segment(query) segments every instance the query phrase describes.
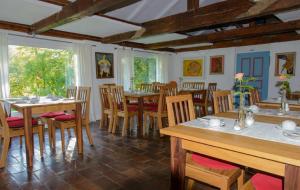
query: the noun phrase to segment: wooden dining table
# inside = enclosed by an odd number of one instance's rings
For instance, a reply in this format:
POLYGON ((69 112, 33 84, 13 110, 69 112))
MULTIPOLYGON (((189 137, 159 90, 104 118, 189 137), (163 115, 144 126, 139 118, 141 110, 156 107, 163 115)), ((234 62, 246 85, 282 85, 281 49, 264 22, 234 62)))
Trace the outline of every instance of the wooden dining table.
MULTIPOLYGON (((300 146, 259 139, 250 137, 199 128, 190 127, 179 125, 166 128, 160 130, 161 134, 167 135, 171 137, 171 185, 170 189, 175 190, 183 190, 185 187, 185 172, 186 152, 189 151, 213 157, 243 166, 252 168, 276 175, 284 177, 284 190, 300 190, 300 146)), ((279 123, 282 120, 275 121, 267 116, 256 117, 256 121, 263 122, 279 123)), ((236 119, 236 113, 221 113, 214 116, 220 117, 236 119)))
MULTIPOLYGON (((257 103, 257 107, 258 106, 262 108, 274 109, 278 109, 282 106, 281 105, 280 101, 272 99, 268 100, 265 100, 257 103)), ((298 101, 296 100, 290 100, 286 101, 289 103, 289 109, 293 111, 300 111, 300 105, 298 101)))
POLYGON ((46 101, 41 101, 37 103, 30 103, 29 101, 25 103, 17 103, 14 101, 6 100, 1 100, 9 104, 11 108, 23 114, 24 122, 25 137, 26 153, 26 158, 28 167, 33 167, 34 144, 33 140, 32 121, 32 116, 35 114, 40 114, 48 112, 53 112, 69 110, 75 110, 76 122, 76 127, 75 129, 77 133, 77 145, 79 154, 83 154, 83 145, 82 128, 82 124, 81 107, 82 101, 78 100, 68 100, 46 101))
POLYGON ((138 103, 138 126, 141 136, 143 133, 143 118, 144 104, 144 100, 146 99, 158 97, 160 95, 159 93, 145 92, 125 92, 125 97, 129 99, 136 99, 138 103))

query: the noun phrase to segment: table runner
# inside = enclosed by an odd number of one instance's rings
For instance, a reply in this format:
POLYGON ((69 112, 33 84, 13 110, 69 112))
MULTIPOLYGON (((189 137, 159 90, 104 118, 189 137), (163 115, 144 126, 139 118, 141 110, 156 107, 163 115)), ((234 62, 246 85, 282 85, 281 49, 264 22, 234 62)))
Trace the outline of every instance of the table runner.
POLYGON ((278 125, 274 124, 259 122, 255 122, 253 126, 237 131, 233 128, 235 120, 227 118, 211 116, 207 116, 203 118, 199 118, 188 122, 182 123, 180 125, 189 127, 193 127, 198 128, 210 130, 226 133, 233 134, 250 137, 265 140, 294 145, 300 146, 300 140, 292 139, 283 135, 283 130, 278 127, 278 125), (225 127, 210 127, 208 124, 209 119, 213 119, 211 118, 216 118, 221 120, 221 121, 225 123, 225 127))

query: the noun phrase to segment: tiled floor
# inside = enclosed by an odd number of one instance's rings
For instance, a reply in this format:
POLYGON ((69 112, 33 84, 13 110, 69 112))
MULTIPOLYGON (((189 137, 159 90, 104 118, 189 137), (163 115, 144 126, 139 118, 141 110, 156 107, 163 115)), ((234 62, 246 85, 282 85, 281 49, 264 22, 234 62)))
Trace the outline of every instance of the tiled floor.
MULTIPOLYGON (((68 150, 63 154, 60 148, 61 144, 57 141, 57 148, 55 153, 51 152, 47 143, 48 139, 46 134, 46 149, 43 160, 40 158, 38 142, 35 145, 35 154, 34 167, 31 169, 26 168, 25 147, 20 148, 18 137, 13 140, 9 154, 8 165, 5 169, 0 170, 0 189, 44 189, 66 190, 70 189, 91 190, 97 189, 104 190, 168 190, 170 178, 169 142, 168 137, 160 138, 155 135, 147 138, 137 138, 134 132, 130 137, 123 138, 119 135, 108 134, 106 129, 99 129, 97 124, 92 124, 92 131, 95 144, 93 147, 89 146, 87 141, 85 141, 84 152, 84 156, 80 157, 74 150, 75 139, 72 137, 68 143, 68 150)), ((59 133, 57 133, 57 140, 61 139, 59 133)), ((86 139, 85 132, 83 137, 86 139)), ((205 187, 207 190, 212 188, 205 187)), ((202 185, 200 189, 204 189, 202 185)))

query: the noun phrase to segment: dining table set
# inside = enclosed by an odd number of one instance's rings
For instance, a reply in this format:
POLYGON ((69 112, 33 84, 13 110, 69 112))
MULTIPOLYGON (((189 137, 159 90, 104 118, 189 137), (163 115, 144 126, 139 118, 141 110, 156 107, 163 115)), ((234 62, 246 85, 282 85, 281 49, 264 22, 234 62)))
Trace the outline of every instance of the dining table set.
POLYGON ((162 129, 161 133, 165 135, 171 136, 171 189, 175 190, 184 189, 184 175, 183 168, 185 168, 185 157, 182 152, 190 151, 233 163, 246 167, 252 168, 279 176, 284 178, 284 190, 300 189, 300 126, 300 106, 299 101, 288 101, 290 110, 283 112, 280 108, 280 101, 274 98, 260 102, 257 105, 248 107, 252 121, 244 128, 236 128, 238 114, 238 110, 234 110, 194 119, 177 125, 162 129))
MULTIPOLYGON (((13 110, 18 112, 18 114, 22 114, 24 121, 25 139, 27 166, 31 167, 33 166, 34 145, 33 136, 33 129, 31 120, 36 117, 37 119, 39 114, 50 112, 59 112, 69 110, 73 110, 75 114, 76 118, 77 145, 79 154, 83 154, 83 145, 82 128, 82 124, 81 107, 82 101, 74 98, 66 98, 53 96, 49 96, 43 97, 34 97, 28 98, 30 97, 10 98, 2 99, 2 100, 7 116, 15 114, 11 111, 13 110)), ((41 122, 39 119, 39 123, 41 122)))

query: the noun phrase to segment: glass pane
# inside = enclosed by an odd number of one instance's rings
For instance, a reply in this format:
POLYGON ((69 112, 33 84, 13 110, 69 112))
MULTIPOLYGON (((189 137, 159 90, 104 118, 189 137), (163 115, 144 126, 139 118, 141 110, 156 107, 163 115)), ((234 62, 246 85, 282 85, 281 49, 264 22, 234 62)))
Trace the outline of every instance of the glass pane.
POLYGON ((156 62, 157 62, 155 58, 139 57, 134 57, 134 88, 136 89, 137 86, 142 83, 151 83, 156 81, 156 62))
POLYGON ((49 94, 57 95, 61 96, 65 96, 67 86, 75 85, 74 75, 74 65, 72 60, 73 54, 71 51, 56 49, 39 48, 31 47, 19 46, 15 46, 9 45, 9 77, 10 93, 12 97, 21 96, 32 96, 36 95, 41 96, 45 96, 49 94))

